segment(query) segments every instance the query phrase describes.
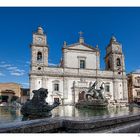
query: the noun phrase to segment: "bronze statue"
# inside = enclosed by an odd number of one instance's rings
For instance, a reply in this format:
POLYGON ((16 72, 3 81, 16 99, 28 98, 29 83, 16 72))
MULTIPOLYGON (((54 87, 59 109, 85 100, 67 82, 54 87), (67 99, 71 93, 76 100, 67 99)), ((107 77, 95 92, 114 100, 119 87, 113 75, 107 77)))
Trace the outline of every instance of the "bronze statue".
POLYGON ((41 88, 37 90, 33 90, 34 95, 32 99, 27 101, 22 107, 21 110, 22 115, 23 113, 23 120, 25 120, 35 118, 48 117, 52 116, 51 111, 53 109, 59 105, 60 103, 56 101, 51 105, 49 105, 46 101, 47 96, 48 94, 48 90, 43 88, 41 88))

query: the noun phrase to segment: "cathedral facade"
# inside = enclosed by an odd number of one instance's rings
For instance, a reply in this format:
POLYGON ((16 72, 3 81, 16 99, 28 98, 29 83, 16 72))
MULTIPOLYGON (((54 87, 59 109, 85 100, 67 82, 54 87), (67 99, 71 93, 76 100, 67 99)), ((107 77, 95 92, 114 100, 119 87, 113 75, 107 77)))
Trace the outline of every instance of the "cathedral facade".
POLYGON ((124 56, 121 44, 117 41, 115 37, 111 38, 106 50, 105 62, 106 66, 105 70, 100 70, 100 51, 98 47, 99 46, 93 47, 89 45, 84 42, 84 38, 80 35, 78 42, 73 44, 68 45, 65 41, 62 49, 62 57, 60 65, 56 67, 48 66, 48 54, 49 56, 48 50, 49 50, 47 41, 47 37, 44 33, 42 28, 38 27, 37 31, 33 35, 33 40, 31 46, 30 44, 31 50, 31 64, 29 77, 30 81, 30 98, 34 97, 32 91, 36 89, 42 88, 47 88, 49 93, 47 101, 50 103, 54 102, 54 100, 58 100, 64 104, 74 104, 80 100, 84 99, 84 97, 89 87, 96 81, 98 82, 96 89, 100 88, 101 84, 104 83, 104 96, 109 99, 110 102, 123 102, 127 103, 128 101, 127 79, 125 71, 125 67, 124 56))

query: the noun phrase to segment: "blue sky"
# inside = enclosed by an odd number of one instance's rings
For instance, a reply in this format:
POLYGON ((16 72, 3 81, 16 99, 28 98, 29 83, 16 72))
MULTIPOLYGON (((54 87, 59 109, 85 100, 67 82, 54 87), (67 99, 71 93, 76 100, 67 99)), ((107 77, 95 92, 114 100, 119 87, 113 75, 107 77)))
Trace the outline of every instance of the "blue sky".
POLYGON ((105 7, 99 8, 100 7, 80 8, 70 8, 66 7, 62 8, 58 7, 52 8, 54 7, 46 8, 48 7, 40 8, 20 8, 22 7, 14 8, 2 8, 1 6, 0 11, 0 74, 0 82, 15 82, 20 83, 24 87, 28 87, 28 78, 30 58, 30 50, 29 46, 32 41, 32 32, 36 31, 38 26, 42 26, 47 34, 48 41, 49 47, 49 64, 59 64, 62 53, 61 50, 63 43, 63 41, 67 41, 67 44, 71 44, 77 42, 79 37, 78 31, 84 32, 85 42, 90 45, 95 46, 98 44, 100 51, 101 55, 100 59, 101 65, 101 69, 104 69, 105 65, 104 63, 105 51, 106 46, 107 46, 112 35, 114 35, 117 39, 122 45, 125 56, 126 73, 128 73, 135 70, 139 71, 140 67, 140 59, 139 55, 140 49, 140 8, 109 8, 105 7))

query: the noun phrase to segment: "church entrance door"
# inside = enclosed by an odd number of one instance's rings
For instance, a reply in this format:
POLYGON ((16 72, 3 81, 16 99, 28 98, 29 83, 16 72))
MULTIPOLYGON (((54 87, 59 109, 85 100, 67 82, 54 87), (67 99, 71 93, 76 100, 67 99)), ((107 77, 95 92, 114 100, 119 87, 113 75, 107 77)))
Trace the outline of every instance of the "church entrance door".
POLYGON ((85 99, 85 91, 83 91, 79 93, 79 99, 77 100, 81 101, 85 99))

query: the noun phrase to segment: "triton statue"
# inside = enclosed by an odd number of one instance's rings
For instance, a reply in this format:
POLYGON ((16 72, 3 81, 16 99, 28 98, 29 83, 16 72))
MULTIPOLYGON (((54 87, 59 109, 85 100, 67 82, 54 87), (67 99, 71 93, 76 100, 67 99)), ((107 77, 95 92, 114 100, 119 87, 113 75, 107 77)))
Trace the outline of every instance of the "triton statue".
POLYGON ((48 117, 52 116, 51 111, 53 109, 59 105, 60 103, 56 101, 51 105, 48 105, 47 101, 46 103, 46 99, 48 94, 48 90, 43 88, 41 88, 37 90, 33 90, 34 95, 32 99, 28 101, 23 105, 21 109, 21 113, 23 114, 23 118, 22 120, 34 119, 35 118, 48 117))

